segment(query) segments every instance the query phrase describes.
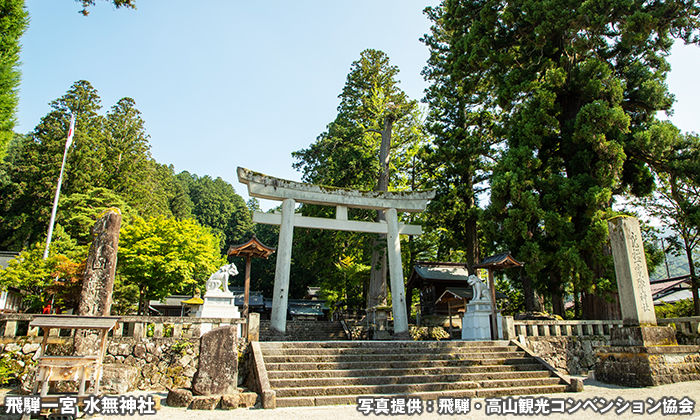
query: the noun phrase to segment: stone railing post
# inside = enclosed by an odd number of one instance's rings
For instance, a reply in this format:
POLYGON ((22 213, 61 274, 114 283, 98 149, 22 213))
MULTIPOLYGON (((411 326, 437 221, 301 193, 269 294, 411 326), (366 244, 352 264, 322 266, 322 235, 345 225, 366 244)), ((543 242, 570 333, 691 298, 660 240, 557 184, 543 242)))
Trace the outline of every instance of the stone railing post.
POLYGON ((516 333, 515 329, 514 320, 512 316, 503 316, 502 319, 503 325, 504 339, 509 340, 516 339, 516 333))
POLYGON ((249 342, 259 341, 260 318, 260 314, 255 312, 251 312, 248 316, 247 337, 249 342))

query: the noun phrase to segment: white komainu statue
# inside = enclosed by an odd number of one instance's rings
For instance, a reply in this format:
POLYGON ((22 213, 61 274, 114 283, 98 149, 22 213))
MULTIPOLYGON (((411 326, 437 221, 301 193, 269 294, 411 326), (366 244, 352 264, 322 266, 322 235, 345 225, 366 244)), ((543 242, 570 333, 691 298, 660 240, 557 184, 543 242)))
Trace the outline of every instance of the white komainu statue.
POLYGON ((219 268, 216 272, 212 274, 206 283, 206 288, 207 292, 212 291, 218 291, 223 284, 223 292, 229 292, 228 283, 229 274, 234 276, 238 274, 237 268, 235 264, 231 263, 223 266, 219 268))
POLYGON ((468 284, 472 286, 473 292, 473 300, 490 301, 490 299, 488 295, 489 291, 488 289, 481 279, 475 275, 469 275, 467 281, 468 279, 468 284))

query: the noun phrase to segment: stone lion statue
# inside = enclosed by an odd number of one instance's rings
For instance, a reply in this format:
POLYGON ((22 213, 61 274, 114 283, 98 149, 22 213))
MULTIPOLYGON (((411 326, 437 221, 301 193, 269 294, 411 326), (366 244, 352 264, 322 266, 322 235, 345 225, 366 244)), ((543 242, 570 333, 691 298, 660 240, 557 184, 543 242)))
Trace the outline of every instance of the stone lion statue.
POLYGON ((475 275, 470 275, 467 280, 469 285, 471 285, 473 290, 473 300, 490 301, 489 290, 481 279, 475 275))
POLYGON ((221 286, 223 285, 223 292, 229 292, 228 283, 229 276, 231 275, 235 276, 239 273, 235 264, 231 263, 220 267, 217 271, 212 274, 206 283, 206 288, 207 292, 212 291, 221 290, 221 286))

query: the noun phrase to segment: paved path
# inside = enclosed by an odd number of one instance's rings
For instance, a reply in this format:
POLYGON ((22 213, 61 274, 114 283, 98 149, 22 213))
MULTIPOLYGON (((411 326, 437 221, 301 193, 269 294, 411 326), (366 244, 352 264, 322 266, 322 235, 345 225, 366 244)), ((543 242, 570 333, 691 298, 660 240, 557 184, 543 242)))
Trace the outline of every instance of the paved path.
MULTIPOLYGON (((565 419, 569 420, 656 419, 672 420, 676 419, 691 420, 700 420, 700 381, 684 382, 649 388, 628 388, 604 384, 591 379, 584 379, 584 392, 532 396, 533 411, 537 410, 537 400, 545 397, 550 405, 550 409, 563 409, 565 413, 555 413, 548 415, 536 415, 532 417, 550 420, 565 419), (671 412, 673 406, 678 409, 689 405, 693 407, 693 414, 682 414, 671 412), (633 413, 633 401, 642 401, 644 414, 633 413), (656 408, 655 412, 650 414, 646 411, 656 408), (607 413, 600 413, 607 408, 607 413)), ((486 401, 482 399, 472 399, 467 414, 438 414, 438 401, 422 401, 422 414, 404 415, 387 415, 371 412, 366 415, 358 411, 358 405, 293 408, 280 408, 272 410, 250 409, 199 411, 163 406, 155 415, 141 416, 105 416, 109 418, 126 418, 148 420, 214 420, 225 419, 248 420, 285 420, 289 419, 338 420, 399 418, 426 419, 448 419, 461 418, 473 420, 486 419, 490 420, 524 418, 511 414, 487 414, 487 406, 492 407, 495 402, 504 403, 505 399, 486 401), (432 412, 427 412, 428 405, 432 405, 432 412)), ((15 420, 20 417, 0 414, 0 420, 15 420)), ((512 399, 524 401, 529 398, 522 396, 516 396, 512 399)), ((158 392, 164 403, 166 394, 158 392)))
MULTIPOLYGON (((535 400, 540 397, 551 399, 564 400, 564 410, 572 413, 541 415, 534 416, 546 420, 566 419, 570 420, 621 419, 672 419, 700 420, 700 381, 678 383, 656 387, 636 389, 604 384, 591 379, 584 379, 584 392, 532 396, 535 400), (666 396, 666 411, 672 406, 675 398, 677 409, 682 398, 693 401, 693 414, 663 414, 664 407, 663 400, 666 396), (644 401, 645 414, 632 414, 632 401, 644 401), (606 408, 611 401, 615 401, 607 413, 594 412, 591 407, 583 408, 587 400, 589 405, 595 401, 595 406, 599 411, 606 408), (649 414, 645 411, 661 403, 654 414, 649 414), (631 403, 628 409, 621 411, 627 402, 631 403), (581 408, 575 409, 576 403, 581 401, 581 408), (649 398, 653 399, 653 405, 648 402, 649 398), (617 409, 622 414, 616 414, 617 409)), ((210 419, 263 420, 309 419, 318 420, 326 419, 333 420, 402 418, 425 419, 438 419, 463 418, 472 420, 483 419, 496 420, 500 418, 523 418, 523 416, 487 414, 484 399, 475 399, 470 402, 470 411, 466 414, 447 415, 437 413, 437 402, 433 402, 433 413, 425 412, 419 415, 396 415, 390 416, 372 413, 365 415, 361 413, 356 405, 297 408, 280 408, 272 410, 252 409, 201 411, 195 411, 178 408, 164 407, 151 419, 156 420, 206 420, 210 419), (481 409, 476 409, 477 404, 481 404, 481 409)), ((424 401, 424 410, 430 402, 424 401)), ((514 399, 524 398, 517 395, 514 399)))

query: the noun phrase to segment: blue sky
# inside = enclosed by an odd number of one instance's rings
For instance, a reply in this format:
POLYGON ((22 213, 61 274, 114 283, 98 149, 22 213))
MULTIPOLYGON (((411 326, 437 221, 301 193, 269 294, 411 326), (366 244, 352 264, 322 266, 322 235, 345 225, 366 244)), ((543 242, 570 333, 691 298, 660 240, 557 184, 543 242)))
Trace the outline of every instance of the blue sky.
MULTIPOLYGON (((108 2, 99 1, 86 18, 79 14, 80 5, 72 0, 26 0, 32 22, 22 41, 22 79, 16 132, 28 133, 50 109, 48 103, 64 94, 76 80, 89 80, 99 93, 105 111, 123 97, 133 98, 145 121, 155 159, 160 163, 175 165, 175 170, 222 178, 231 183, 239 194, 248 199, 246 188, 236 180, 237 165, 282 178, 299 180, 301 175, 292 168, 291 152, 308 147, 335 117, 338 99, 351 65, 365 48, 382 49, 400 69, 401 86, 411 98, 421 99, 426 85, 420 73, 428 57, 428 49, 418 40, 431 26, 421 10, 439 0, 307 0, 295 2, 274 0, 253 1, 231 0, 136 0, 138 10, 115 9, 108 2)), ((695 112, 700 99, 696 73, 700 65, 700 50, 696 47, 677 46, 671 57, 672 71, 667 82, 677 98, 673 120, 682 130, 700 132, 700 121, 695 112)), ((277 202, 262 202, 264 209, 276 206, 277 202)))

